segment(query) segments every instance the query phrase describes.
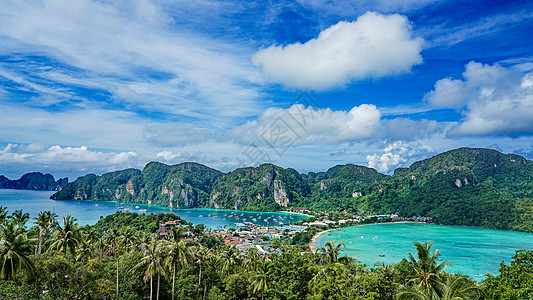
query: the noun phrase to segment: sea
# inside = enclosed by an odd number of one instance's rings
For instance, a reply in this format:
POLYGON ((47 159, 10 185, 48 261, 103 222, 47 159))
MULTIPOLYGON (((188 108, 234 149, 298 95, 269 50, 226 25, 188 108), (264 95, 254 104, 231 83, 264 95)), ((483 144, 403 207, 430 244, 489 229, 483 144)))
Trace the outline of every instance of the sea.
POLYGON ((454 265, 446 267, 446 271, 468 275, 479 281, 485 278, 486 272, 497 276, 500 263, 504 261, 509 264, 517 249, 533 250, 533 233, 529 233, 490 229, 474 227, 450 226, 416 223, 381 223, 348 227, 332 231, 319 236, 316 241, 316 247, 323 247, 328 240, 344 243, 341 255, 346 255, 355 258, 369 267, 382 263, 387 264, 398 263, 411 252, 416 259, 416 252, 413 242, 420 242, 433 241, 432 251, 438 249, 441 254, 442 261, 451 261, 454 265))
POLYGON ((31 218, 35 218, 40 211, 50 210, 58 215, 58 221, 61 221, 64 216, 71 215, 77 218, 78 224, 82 226, 96 224, 101 218, 119 211, 135 212, 140 214, 163 213, 172 213, 193 224, 204 224, 207 228, 214 229, 238 226, 238 223, 251 222, 258 225, 283 227, 290 223, 297 222, 308 217, 303 215, 280 212, 256 212, 233 210, 209 209, 202 208, 190 209, 172 209, 168 207, 153 205, 126 203, 107 201, 53 200, 49 198, 54 192, 48 191, 0 189, 0 205, 8 208, 9 213, 21 209, 29 214, 31 218))

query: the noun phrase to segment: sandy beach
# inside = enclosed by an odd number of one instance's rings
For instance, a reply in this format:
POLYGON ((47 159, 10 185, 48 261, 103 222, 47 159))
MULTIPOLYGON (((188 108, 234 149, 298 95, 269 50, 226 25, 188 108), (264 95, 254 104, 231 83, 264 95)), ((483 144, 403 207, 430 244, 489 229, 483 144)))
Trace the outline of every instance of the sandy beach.
POLYGON ((301 213, 289 211, 280 211, 282 212, 292 214, 301 215, 309 217, 313 217, 312 215, 308 215, 308 214, 301 213))
POLYGON ((309 244, 307 245, 310 247, 311 251, 315 251, 315 249, 314 249, 316 245, 316 239, 321 235, 329 232, 334 230, 336 229, 327 229, 329 230, 322 231, 315 234, 312 238, 309 244))

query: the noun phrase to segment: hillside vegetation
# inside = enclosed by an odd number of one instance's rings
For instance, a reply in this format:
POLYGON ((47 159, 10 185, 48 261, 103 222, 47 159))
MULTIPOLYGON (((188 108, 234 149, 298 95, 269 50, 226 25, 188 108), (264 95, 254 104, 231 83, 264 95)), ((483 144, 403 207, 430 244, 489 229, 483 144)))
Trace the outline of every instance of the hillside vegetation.
POLYGON ((351 164, 334 166, 325 172, 302 174, 291 168, 285 169, 268 163, 257 167, 240 168, 226 174, 197 163, 184 163, 172 166, 151 162, 142 171, 131 169, 109 173, 99 176, 92 174, 81 177, 52 196, 53 199, 109 200, 126 202, 155 204, 177 208, 203 207, 250 210, 280 210, 292 207, 306 207, 311 209, 374 213, 378 214, 397 213, 401 216, 410 217, 414 215, 432 217, 434 222, 442 224, 479 226, 512 230, 533 231, 533 162, 515 154, 503 154, 495 150, 485 149, 459 148, 415 163, 408 168, 398 168, 392 176, 383 175, 371 168, 351 164))

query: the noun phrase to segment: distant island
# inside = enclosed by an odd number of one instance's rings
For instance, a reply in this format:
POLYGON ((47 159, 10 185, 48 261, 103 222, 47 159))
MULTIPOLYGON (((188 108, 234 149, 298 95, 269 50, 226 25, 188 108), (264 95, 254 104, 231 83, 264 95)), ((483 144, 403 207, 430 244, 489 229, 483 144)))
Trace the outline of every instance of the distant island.
POLYGON ((475 226, 533 232, 533 167, 533 162, 515 154, 503 154, 495 150, 479 148, 461 148, 445 152, 413 164, 408 168, 397 168, 392 175, 384 175, 371 168, 350 164, 334 166, 325 172, 302 174, 291 168, 284 168, 271 164, 237 169, 226 174, 198 163, 188 162, 172 166, 152 161, 143 170, 129 169, 98 175, 91 174, 80 177, 50 197, 57 200, 71 200, 117 201, 134 203, 155 204, 175 208, 188 208, 199 207, 265 211, 272 211, 307 208, 317 211, 338 211, 350 213, 368 212, 376 214, 397 214, 401 217, 421 216, 430 218, 435 224, 475 226))
POLYGON ((41 190, 60 191, 64 186, 68 184, 68 177, 61 178, 56 181, 51 174, 44 174, 39 172, 25 173, 20 179, 15 180, 11 180, 4 176, 0 174, 0 189, 18 189, 37 190, 41 190))

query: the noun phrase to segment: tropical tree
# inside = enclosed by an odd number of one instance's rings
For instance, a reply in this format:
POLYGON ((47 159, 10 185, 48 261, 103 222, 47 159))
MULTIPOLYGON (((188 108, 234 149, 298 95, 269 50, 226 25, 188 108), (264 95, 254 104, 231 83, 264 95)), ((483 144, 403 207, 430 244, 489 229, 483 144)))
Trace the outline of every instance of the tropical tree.
POLYGON ((15 210, 9 218, 12 220, 13 220, 20 224, 25 225, 25 224, 29 218, 30 218, 29 213, 23 213, 23 210, 21 209, 19 210, 15 210))
POLYGON ((76 248, 79 242, 79 228, 77 224, 77 219, 69 215, 63 218, 63 227, 59 224, 56 225, 54 234, 52 238, 52 242, 50 248, 60 251, 66 254, 68 250, 74 258, 76 257, 75 252, 76 252, 76 248))
POLYGON ((182 265, 191 263, 192 259, 191 254, 188 248, 182 239, 183 237, 184 231, 182 227, 176 228, 174 227, 170 234, 170 240, 165 240, 165 247, 167 251, 167 256, 164 263, 172 269, 172 299, 176 298, 175 297, 175 282, 176 268, 178 264, 182 265))
POLYGON ((35 227, 38 232, 39 238, 39 245, 38 243, 37 253, 40 254, 42 253, 42 248, 44 241, 45 236, 49 233, 50 229, 54 227, 56 223, 57 214, 50 211, 41 211, 35 219, 35 227))
POLYGON ((166 273, 162 263, 163 258, 162 254, 162 248, 160 243, 156 237, 152 237, 149 243, 145 243, 141 244, 142 251, 144 255, 140 262, 134 268, 134 270, 143 269, 144 277, 143 277, 145 282, 150 281, 150 300, 154 299, 153 298, 153 278, 156 274, 158 276, 157 299, 159 299, 159 281, 160 275, 166 276, 166 273))
POLYGON ((344 243, 341 242, 337 243, 335 239, 333 242, 327 241, 323 248, 318 248, 316 252, 320 254, 320 263, 323 265, 327 265, 337 263, 341 263, 346 264, 352 260, 349 257, 345 256, 339 258, 340 250, 341 252, 341 247, 344 247, 344 243))
POLYGON ((7 215, 8 212, 7 207, 1 206, 0 207, 0 222, 2 222, 6 219, 7 215))
POLYGON ((222 271, 227 274, 225 275, 228 277, 234 269, 237 264, 238 264, 238 260, 236 248, 232 246, 227 246, 221 254, 222 267, 222 271))
POLYGON ((120 240, 121 238, 121 232, 115 227, 114 227, 107 231, 104 239, 108 248, 107 249, 107 254, 114 257, 116 261, 116 294, 117 300, 119 297, 119 253, 121 250, 120 240))
POLYGON ((433 289, 429 286, 423 286, 417 285, 413 287, 404 288, 399 291, 396 296, 396 299, 442 300, 460 300, 483 299, 485 295, 482 289, 474 282, 466 276, 458 275, 447 275, 443 282, 437 282, 433 289))
POLYGON ((430 248, 435 243, 431 242, 419 243, 421 242, 414 242, 417 252, 417 258, 416 260, 410 252, 409 256, 411 271, 413 272, 414 280, 419 286, 434 290, 438 293, 439 292, 436 288, 437 283, 442 282, 442 276, 444 273, 444 268, 452 263, 444 261, 439 264, 438 259, 441 255, 438 249, 431 253, 430 248))
POLYGON ((264 300, 264 294, 268 292, 269 286, 269 278, 270 272, 269 265, 267 261, 263 259, 258 262, 256 266, 256 270, 251 273, 250 280, 253 290, 254 294, 261 292, 261 299, 264 300))
POLYGON ((16 275, 18 271, 22 269, 26 271, 28 276, 32 274, 35 267, 29 257, 32 252, 33 247, 31 242, 27 237, 24 224, 19 223, 18 220, 13 219, 9 221, 4 221, 0 227, 0 277, 4 279, 11 279, 16 275))

